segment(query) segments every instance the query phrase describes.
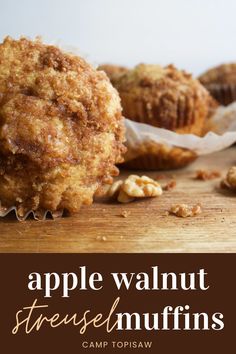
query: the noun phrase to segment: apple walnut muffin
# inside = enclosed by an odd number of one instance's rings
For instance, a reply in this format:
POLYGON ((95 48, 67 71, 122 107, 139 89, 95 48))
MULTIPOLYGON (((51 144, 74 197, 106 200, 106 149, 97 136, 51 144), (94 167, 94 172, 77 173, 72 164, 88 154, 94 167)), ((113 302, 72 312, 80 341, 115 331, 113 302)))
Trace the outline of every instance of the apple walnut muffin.
POLYGON ((236 101, 236 63, 231 63, 229 64, 222 64, 210 69, 204 73, 199 77, 200 82, 204 85, 214 98, 221 104, 225 106, 235 101, 236 101))
MULTIPOLYGON (((172 64, 166 67, 162 67, 158 65, 152 65, 140 64, 132 70, 128 70, 116 81, 115 86, 120 94, 123 111, 125 117, 138 122, 152 125, 156 127, 163 128, 182 134, 191 134, 202 135, 206 118, 208 115, 211 101, 211 97, 205 88, 189 74, 183 71, 177 70, 172 64)), ((188 150, 175 147, 173 148, 150 142, 138 148, 134 151, 128 151, 126 158, 126 165, 132 168, 147 169, 157 169, 176 168, 184 166, 196 158, 196 154, 188 150)))
POLYGON ((56 211, 66 209, 71 212, 77 212, 81 205, 92 203, 93 195, 105 183, 109 183, 114 175, 119 174, 115 164, 122 162, 125 149, 123 145, 124 137, 124 127, 119 96, 110 83, 105 73, 97 71, 81 58, 73 55, 64 53, 54 46, 45 45, 38 40, 32 41, 23 38, 16 40, 7 37, 0 46, 0 197, 1 205, 7 208, 15 205, 19 214, 24 215, 30 210, 45 210, 56 211))

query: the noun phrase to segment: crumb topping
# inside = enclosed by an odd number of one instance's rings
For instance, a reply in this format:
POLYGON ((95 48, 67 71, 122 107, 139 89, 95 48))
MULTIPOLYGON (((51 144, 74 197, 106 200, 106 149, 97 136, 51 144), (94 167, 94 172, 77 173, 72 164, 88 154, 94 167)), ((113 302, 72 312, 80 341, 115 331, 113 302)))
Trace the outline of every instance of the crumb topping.
POLYGON ((236 63, 231 63, 227 64, 223 64, 213 68, 209 70, 202 74, 199 78, 200 82, 207 86, 213 85, 224 84, 228 85, 232 84, 236 84, 236 63))
POLYGON ((206 89, 202 86, 198 80, 192 78, 192 76, 184 71, 178 70, 172 65, 164 67, 157 65, 152 65, 140 64, 133 69, 126 72, 120 76, 115 85, 120 95, 124 114, 129 119, 167 129, 184 133, 194 133, 198 135, 202 135, 203 124, 209 112, 210 106, 210 96, 206 89))
POLYGON ((98 67, 98 70, 101 70, 105 72, 109 78, 112 84, 115 84, 117 81, 121 76, 122 75, 128 71, 127 67, 115 65, 109 64, 103 64, 98 67))
POLYGON ((104 72, 96 70, 80 57, 64 53, 54 46, 45 45, 38 40, 33 41, 23 38, 15 41, 8 36, 0 46, 0 163, 1 167, 0 178, 0 199, 3 206, 9 207, 15 205, 22 214, 32 209, 61 210, 78 211, 82 204, 90 204, 97 189, 113 176, 119 174, 115 164, 123 161, 122 155, 126 151, 123 145, 124 137, 124 127, 119 97, 104 72))

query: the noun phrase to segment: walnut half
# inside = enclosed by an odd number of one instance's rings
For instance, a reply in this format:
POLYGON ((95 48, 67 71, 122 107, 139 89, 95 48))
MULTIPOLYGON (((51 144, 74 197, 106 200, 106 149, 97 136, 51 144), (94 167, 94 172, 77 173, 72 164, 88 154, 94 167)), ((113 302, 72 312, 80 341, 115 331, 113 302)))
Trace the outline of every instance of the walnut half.
POLYGON ((230 168, 228 172, 226 177, 226 181, 228 184, 230 188, 235 189, 236 189, 236 166, 234 166, 230 168))
POLYGON ((131 175, 123 181, 118 181, 113 184, 108 192, 108 196, 117 198, 118 201, 122 203, 127 203, 132 201, 136 198, 155 197, 162 195, 162 189, 159 183, 150 178, 146 176, 141 177, 136 175, 131 175))

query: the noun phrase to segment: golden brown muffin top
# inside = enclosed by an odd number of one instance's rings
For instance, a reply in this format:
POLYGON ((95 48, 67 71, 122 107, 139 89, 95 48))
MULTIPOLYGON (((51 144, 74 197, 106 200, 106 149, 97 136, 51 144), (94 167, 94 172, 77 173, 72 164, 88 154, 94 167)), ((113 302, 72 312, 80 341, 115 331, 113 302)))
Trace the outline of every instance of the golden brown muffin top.
POLYGON ((201 91, 205 91, 201 84, 197 80, 193 79, 191 74, 187 73, 184 71, 176 69, 174 65, 169 65, 165 67, 158 65, 139 64, 133 69, 128 71, 121 76, 117 84, 117 88, 123 91, 128 91, 134 88, 148 88, 153 89, 157 88, 160 92, 169 89, 173 89, 180 92, 185 92, 189 91, 190 87, 196 90, 201 91))
POLYGON ((201 83, 207 86, 209 85, 226 84, 236 84, 236 63, 232 63, 228 64, 223 64, 213 68, 207 71, 200 76, 199 79, 201 83))
POLYGON ((14 40, 8 37, 0 46, 0 198, 2 206, 7 208, 15 205, 22 215, 31 210, 61 210, 78 211, 81 205, 91 203, 94 193, 106 183, 112 180, 111 176, 117 175, 118 171, 114 164, 124 161, 122 156, 125 150, 123 145, 124 137, 124 127, 119 96, 104 72, 96 70, 81 58, 70 54, 63 53, 60 49, 53 46, 42 44, 39 40, 31 41, 24 38, 14 40))
POLYGON ((122 75, 115 86, 117 88, 121 98, 124 115, 128 118, 156 126, 172 130, 181 129, 181 132, 192 132, 190 128, 194 123, 195 129, 193 132, 196 134, 202 130, 202 123, 209 111, 210 96, 207 90, 201 84, 198 80, 192 78, 192 76, 184 71, 177 70, 173 65, 162 67, 158 65, 152 65, 140 64, 133 69, 122 75))
MULTIPOLYGON (((122 121, 120 101, 116 92, 104 72, 96 70, 81 58, 73 55, 64 53, 57 47, 43 44, 39 40, 33 41, 23 38, 15 41, 8 36, 0 46, 0 151, 2 155, 17 154, 26 156, 40 166, 53 166, 63 162, 75 164, 81 159, 82 152, 90 142, 90 138, 98 133, 105 132, 114 132, 118 145, 123 139, 122 128, 118 129, 122 121)), ((118 155, 117 162, 122 158, 118 155)))

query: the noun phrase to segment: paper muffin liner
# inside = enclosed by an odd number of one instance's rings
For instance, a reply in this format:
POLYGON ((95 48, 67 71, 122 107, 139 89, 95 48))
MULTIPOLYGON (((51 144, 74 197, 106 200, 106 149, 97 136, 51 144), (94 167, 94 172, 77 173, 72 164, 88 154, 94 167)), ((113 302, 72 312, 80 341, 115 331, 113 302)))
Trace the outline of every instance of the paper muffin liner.
POLYGON ((4 217, 11 213, 12 212, 14 212, 15 215, 17 220, 20 221, 25 221, 28 217, 32 215, 34 220, 46 220, 46 219, 48 216, 54 219, 61 217, 62 217, 63 213, 63 211, 53 211, 55 212, 48 210, 35 210, 37 211, 30 210, 22 214, 18 211, 16 206, 6 207, 2 206, 0 201, 0 217, 4 217))
MULTIPOLYGON (((194 133, 198 135, 202 133, 204 121, 206 120, 206 114, 204 115, 201 110, 194 110, 194 107, 191 101, 186 97, 180 98, 175 104, 174 116, 169 119, 161 119, 159 112, 159 107, 151 104, 142 100, 134 100, 133 96, 128 94, 124 94, 124 97, 121 97, 124 111, 127 115, 135 118, 134 125, 135 122, 152 127, 159 126, 165 127, 169 131, 174 131, 182 134, 185 133, 194 133)), ((161 170, 181 168, 192 162, 197 158, 197 154, 195 152, 185 148, 173 146, 172 144, 157 143, 151 140, 145 141, 138 141, 137 139, 131 142, 132 136, 129 132, 131 127, 129 125, 127 136, 128 153, 126 154, 124 166, 128 168, 142 170, 161 170)), ((137 130, 140 131, 141 124, 137 130)), ((132 129, 135 129, 133 124, 132 129)))
MULTIPOLYGON (((152 145, 150 144, 159 146, 162 145, 167 148, 179 148, 185 151, 188 150, 193 153, 195 157, 220 151, 230 146, 236 142, 236 102, 226 107, 222 106, 216 109, 215 113, 207 123, 208 125, 207 133, 202 137, 192 134, 181 134, 165 129, 152 126, 151 125, 132 121, 128 119, 125 120, 128 152, 125 157, 126 161, 126 166, 132 164, 134 169, 135 165, 130 161, 143 157, 138 162, 137 168, 141 168, 141 161, 146 159, 146 156, 151 155, 150 149, 145 147, 152 145)), ((150 158, 150 169, 154 169, 154 161, 158 162, 158 159, 156 155, 156 159, 150 158)), ((148 161, 145 161, 146 169, 148 166, 148 161)), ((188 162, 192 162, 190 158, 188 162)))
POLYGON ((183 97, 173 104, 174 109, 171 115, 170 119, 166 119, 166 115, 162 118, 161 113, 165 108, 161 105, 156 105, 141 99, 138 99, 131 94, 127 93, 120 93, 124 113, 128 117, 134 117, 133 121, 146 124, 149 124, 156 127, 161 126, 162 128, 183 133, 191 133, 200 134, 202 130, 205 118, 205 112, 204 114, 196 109, 188 97, 183 97))
POLYGON ((226 106, 232 103, 232 102, 236 101, 236 85, 234 84, 210 84, 205 86, 212 96, 222 105, 226 106))

